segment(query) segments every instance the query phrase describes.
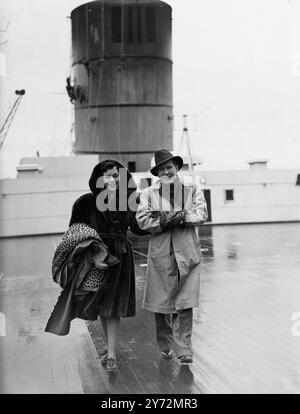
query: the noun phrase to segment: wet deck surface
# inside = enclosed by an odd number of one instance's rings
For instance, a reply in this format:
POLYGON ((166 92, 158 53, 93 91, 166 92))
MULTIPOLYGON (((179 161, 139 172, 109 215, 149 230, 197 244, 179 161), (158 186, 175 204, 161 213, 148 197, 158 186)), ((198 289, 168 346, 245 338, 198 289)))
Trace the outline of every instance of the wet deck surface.
MULTIPOLYGON (((60 337, 44 332, 45 325, 61 290, 51 281, 50 268, 52 256, 59 236, 26 237, 0 240, 0 312, 6 315, 6 336, 0 336, 0 393, 63 393, 136 394, 153 393, 157 394, 242 393, 300 393, 300 336, 293 335, 292 315, 300 311, 300 223, 207 227, 202 228, 203 263, 201 280, 200 307, 194 312, 194 331, 193 335, 194 363, 188 368, 181 368, 176 360, 166 361, 160 359, 154 338, 153 314, 140 309, 144 282, 146 257, 136 253, 137 295, 137 317, 122 320, 118 350, 119 374, 108 375, 100 363, 99 355, 104 345, 99 322, 73 321, 70 336, 60 337)), ((145 254, 148 240, 138 238, 135 250, 145 254)), ((4 334, 3 324, 0 333, 4 334)))

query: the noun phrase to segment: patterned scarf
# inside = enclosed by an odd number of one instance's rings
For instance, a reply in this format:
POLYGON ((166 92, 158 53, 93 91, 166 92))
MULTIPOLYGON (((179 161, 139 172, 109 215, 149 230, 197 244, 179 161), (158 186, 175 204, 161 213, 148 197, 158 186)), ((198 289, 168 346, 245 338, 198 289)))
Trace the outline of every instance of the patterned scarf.
POLYGON ((52 276, 54 276, 61 268, 65 262, 68 256, 79 243, 86 240, 93 239, 101 241, 101 239, 96 231, 87 225, 83 223, 74 223, 63 235, 61 240, 55 251, 54 256, 52 262, 52 276))

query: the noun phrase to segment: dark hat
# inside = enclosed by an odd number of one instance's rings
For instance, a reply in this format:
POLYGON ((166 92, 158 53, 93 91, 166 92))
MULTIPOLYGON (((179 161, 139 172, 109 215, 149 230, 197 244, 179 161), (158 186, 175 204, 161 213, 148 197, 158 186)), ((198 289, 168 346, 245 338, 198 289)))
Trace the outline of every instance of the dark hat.
POLYGON ((174 156, 167 150, 163 149, 156 152, 154 157, 155 161, 155 166, 149 170, 155 176, 159 175, 158 174, 157 170, 159 166, 171 160, 174 160, 178 166, 178 170, 182 169, 183 163, 183 159, 179 156, 174 156))
POLYGON ((97 189, 97 182, 99 178, 100 177, 104 175, 104 171, 108 170, 107 169, 107 165, 110 165, 109 169, 110 168, 114 168, 111 166, 116 166, 118 170, 121 168, 126 168, 127 172, 127 183, 131 182, 130 183, 130 187, 128 189, 128 195, 132 192, 136 191, 136 186, 132 178, 131 174, 126 167, 116 160, 108 159, 109 160, 104 160, 97 164, 94 168, 92 172, 91 176, 89 180, 89 186, 92 193, 97 195, 100 191, 100 189, 97 189))

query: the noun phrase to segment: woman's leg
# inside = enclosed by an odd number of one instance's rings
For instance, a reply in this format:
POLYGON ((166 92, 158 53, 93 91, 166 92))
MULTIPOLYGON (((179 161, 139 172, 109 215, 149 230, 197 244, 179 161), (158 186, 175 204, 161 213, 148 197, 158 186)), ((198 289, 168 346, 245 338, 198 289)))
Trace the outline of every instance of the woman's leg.
POLYGON ((108 354, 108 358, 111 358, 116 359, 116 349, 118 332, 120 324, 120 318, 106 318, 107 334, 107 342, 108 354))
POLYGON ((104 338, 106 346, 107 346, 108 341, 107 330, 107 318, 105 317, 100 316, 102 326, 104 334, 104 338))

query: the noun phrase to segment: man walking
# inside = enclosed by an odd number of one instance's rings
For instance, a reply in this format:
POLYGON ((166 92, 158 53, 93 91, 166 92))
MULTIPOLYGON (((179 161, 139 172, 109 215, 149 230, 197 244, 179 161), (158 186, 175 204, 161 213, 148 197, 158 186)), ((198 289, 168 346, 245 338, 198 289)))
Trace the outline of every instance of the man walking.
POLYGON ((199 306, 199 295, 201 250, 197 226, 203 224, 207 219, 207 211, 205 199, 199 187, 193 184, 185 186, 177 174, 184 164, 181 157, 172 155, 168 150, 161 150, 155 153, 155 166, 151 169, 151 173, 160 178, 154 185, 142 191, 136 217, 138 224, 141 229, 151 233, 148 255, 148 264, 143 303, 143 308, 155 313, 156 333, 157 342, 161 352, 162 357, 169 358, 173 357, 172 348, 174 347, 178 358, 182 364, 191 363, 193 354, 191 341, 193 314, 193 308, 199 306))

